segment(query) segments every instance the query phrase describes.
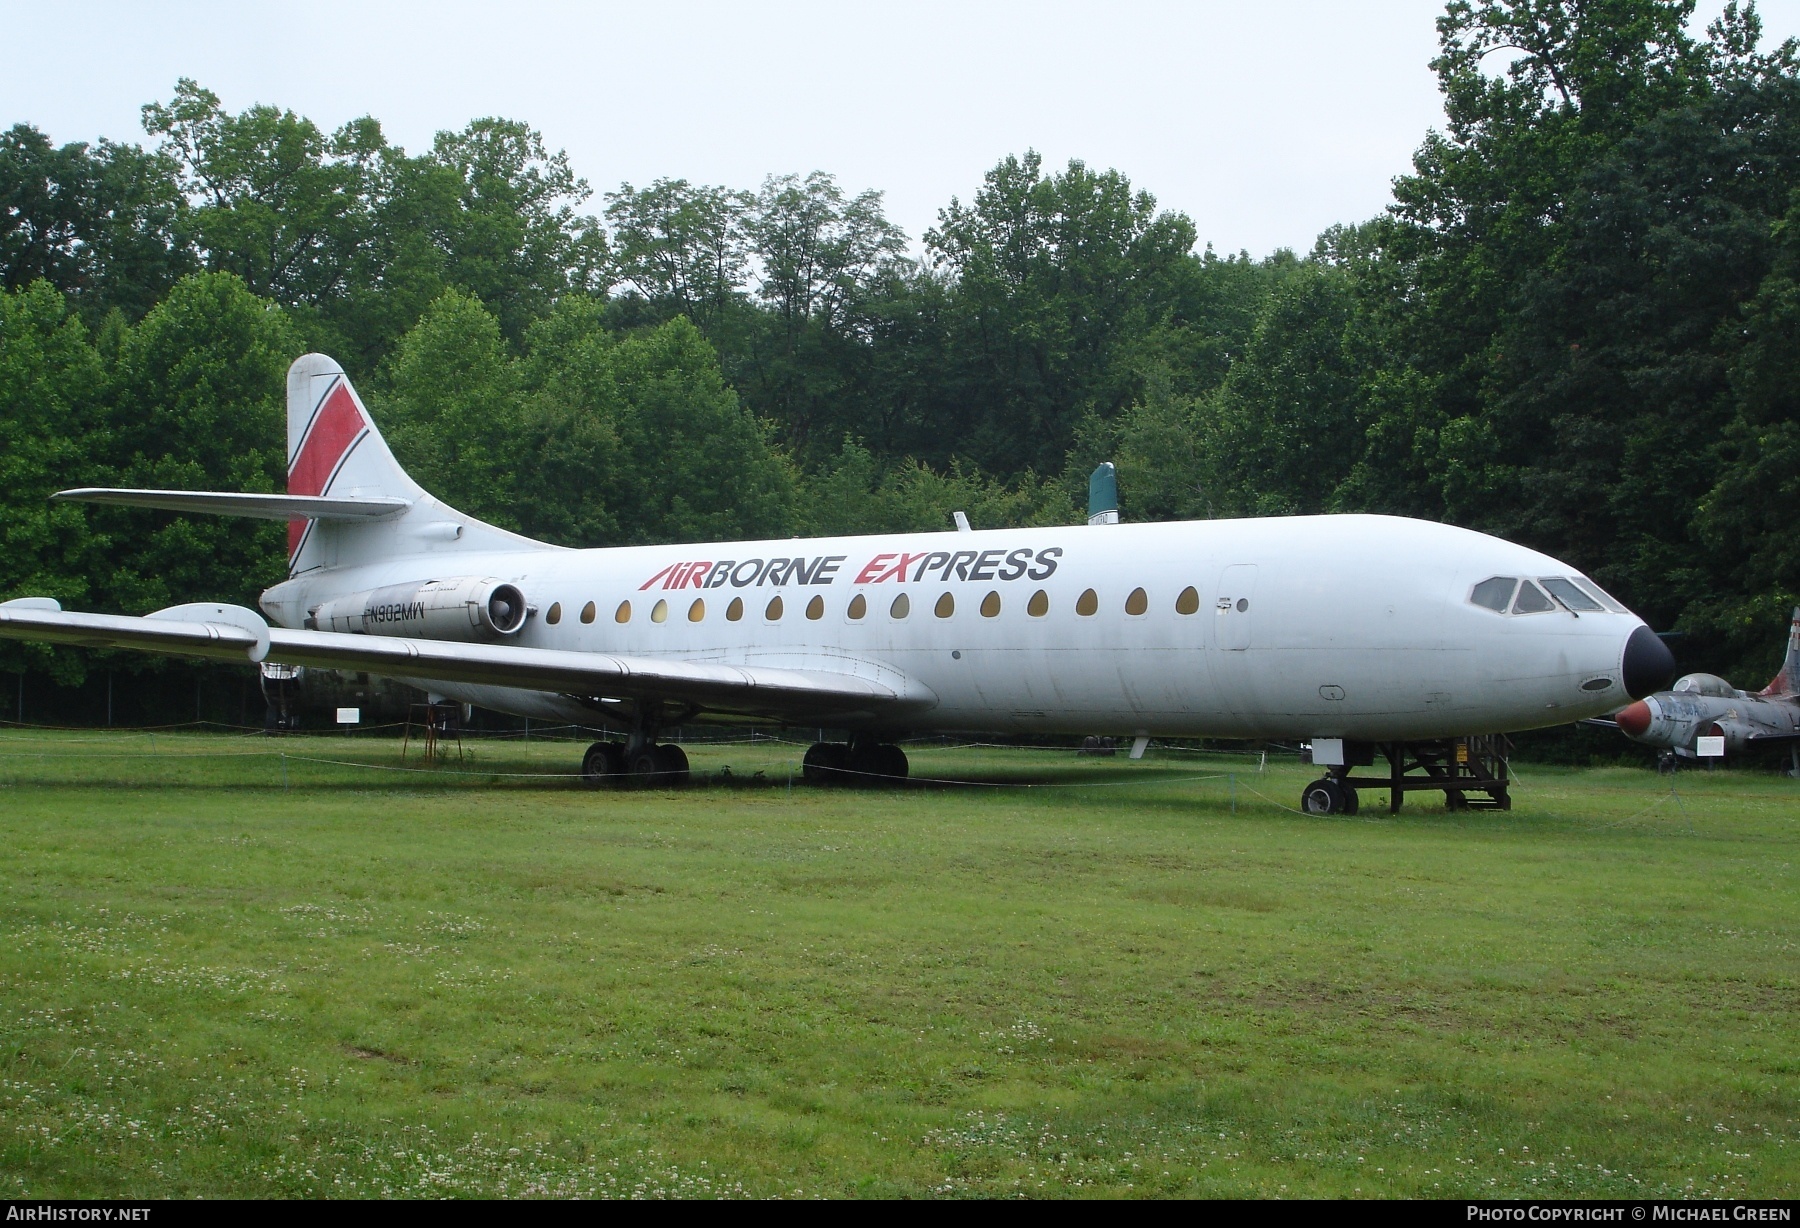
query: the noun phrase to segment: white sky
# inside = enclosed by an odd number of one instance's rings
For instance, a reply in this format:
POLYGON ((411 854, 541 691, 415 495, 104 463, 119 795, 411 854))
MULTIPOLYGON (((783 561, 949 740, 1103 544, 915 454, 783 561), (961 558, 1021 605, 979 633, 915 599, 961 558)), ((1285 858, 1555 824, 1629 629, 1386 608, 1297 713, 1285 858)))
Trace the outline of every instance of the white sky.
MULTIPOLYGON (((6 70, 0 74, 0 126, 31 122, 58 143, 102 137, 143 142, 137 108, 169 97, 177 77, 195 77, 234 111, 260 101, 296 110, 328 128, 365 113, 380 119, 390 139, 418 152, 437 130, 496 114, 528 121, 568 155, 598 195, 625 180, 641 186, 660 175, 752 188, 769 172, 827 170, 848 190, 883 189, 889 214, 916 240, 952 195, 970 199, 984 171, 1005 155, 1036 147, 1053 167, 1074 156, 1121 172, 1196 222, 1202 244, 1261 255, 1283 245, 1305 250, 1323 227, 1375 215, 1427 129, 1442 121, 1430 60, 1442 0, 1189 0, 861 3, 464 3, 82 3, 0 0, 6 70)), ((1762 4, 1768 41, 1800 33, 1800 0, 1762 4)))

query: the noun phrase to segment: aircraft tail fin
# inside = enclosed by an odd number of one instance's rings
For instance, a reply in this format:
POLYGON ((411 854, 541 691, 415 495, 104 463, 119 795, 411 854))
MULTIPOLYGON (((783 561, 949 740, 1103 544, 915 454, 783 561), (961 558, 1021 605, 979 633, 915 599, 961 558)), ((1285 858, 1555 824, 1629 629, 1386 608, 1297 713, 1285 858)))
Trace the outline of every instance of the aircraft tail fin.
POLYGON ((1795 607, 1792 613, 1788 643, 1782 667, 1775 677, 1760 694, 1765 697, 1776 697, 1800 694, 1800 607, 1795 607))
POLYGON ((101 488, 82 488, 57 492, 54 499, 289 521, 290 577, 315 568, 363 563, 398 556, 499 550, 558 549, 466 516, 427 493, 401 468, 339 364, 323 354, 306 354, 291 365, 287 380, 288 466, 286 494, 101 488))
POLYGON ((290 577, 320 567, 341 566, 406 555, 441 555, 495 550, 558 549, 461 514, 422 489, 400 466, 338 362, 323 354, 313 353, 298 358, 289 369, 287 387, 288 451, 287 494, 340 503, 405 501, 404 511, 375 518, 325 514, 289 520, 290 577))

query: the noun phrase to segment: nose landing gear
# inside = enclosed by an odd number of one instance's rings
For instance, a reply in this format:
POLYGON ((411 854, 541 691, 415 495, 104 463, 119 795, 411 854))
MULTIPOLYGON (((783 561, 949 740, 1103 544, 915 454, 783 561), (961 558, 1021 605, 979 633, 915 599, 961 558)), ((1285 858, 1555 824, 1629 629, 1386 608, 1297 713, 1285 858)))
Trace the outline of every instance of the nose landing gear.
POLYGON ((1301 809, 1308 814, 1339 814, 1354 815, 1358 809, 1358 799, 1357 790, 1337 777, 1327 776, 1313 782, 1306 787, 1302 794, 1301 809))
POLYGON ((1378 744, 1345 742, 1347 765, 1331 767, 1328 775, 1308 785, 1302 794, 1301 808, 1306 814, 1356 814, 1358 809, 1357 788, 1386 789, 1391 813, 1399 813, 1406 792, 1443 792, 1447 810, 1510 810, 1509 741, 1501 734, 1429 741, 1378 744), (1389 777, 1353 777, 1354 766, 1371 766, 1377 751, 1389 760, 1389 777))

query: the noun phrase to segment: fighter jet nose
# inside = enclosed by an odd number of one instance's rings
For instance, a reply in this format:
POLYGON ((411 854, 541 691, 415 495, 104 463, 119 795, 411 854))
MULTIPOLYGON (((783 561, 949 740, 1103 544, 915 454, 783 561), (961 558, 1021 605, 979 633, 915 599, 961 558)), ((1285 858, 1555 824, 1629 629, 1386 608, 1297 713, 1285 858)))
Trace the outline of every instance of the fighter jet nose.
POLYGON ((1676 663, 1672 653, 1659 637, 1646 626, 1640 625, 1629 637, 1623 656, 1622 670, 1625 689, 1633 699, 1641 699, 1663 688, 1674 676, 1676 663))
POLYGON ((1640 700, 1627 706, 1616 714, 1615 720, 1620 730, 1633 737, 1642 736, 1647 730, 1653 717, 1646 702, 1640 700))

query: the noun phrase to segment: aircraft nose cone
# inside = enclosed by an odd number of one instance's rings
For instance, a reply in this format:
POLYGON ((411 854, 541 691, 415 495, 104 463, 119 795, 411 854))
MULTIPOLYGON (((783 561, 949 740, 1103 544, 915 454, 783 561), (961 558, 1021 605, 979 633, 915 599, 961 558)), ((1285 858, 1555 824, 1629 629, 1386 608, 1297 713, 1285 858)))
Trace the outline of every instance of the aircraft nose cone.
POLYGON ((1616 714, 1615 720, 1620 730, 1628 735, 1635 737, 1641 736, 1648 730, 1652 717, 1647 703, 1640 700, 1627 706, 1616 714))
POLYGON ((1640 625, 1631 635, 1624 650, 1622 668, 1624 687, 1633 699, 1641 699, 1663 688, 1674 676, 1676 663, 1672 653, 1659 637, 1646 626, 1640 625))

